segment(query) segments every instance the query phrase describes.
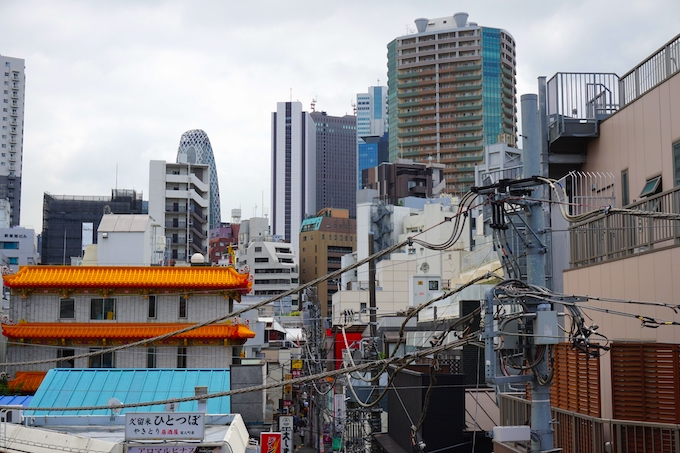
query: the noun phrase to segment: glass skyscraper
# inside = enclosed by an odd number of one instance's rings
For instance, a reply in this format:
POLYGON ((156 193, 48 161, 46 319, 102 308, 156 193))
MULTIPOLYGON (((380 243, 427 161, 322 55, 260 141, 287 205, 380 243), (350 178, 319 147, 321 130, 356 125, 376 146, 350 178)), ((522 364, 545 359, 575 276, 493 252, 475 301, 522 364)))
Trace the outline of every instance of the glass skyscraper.
POLYGON ((501 142, 515 147, 517 139, 515 53, 515 42, 511 35, 502 29, 483 27, 468 21, 467 13, 458 13, 453 16, 431 19, 416 19, 416 32, 396 39, 388 44, 389 159, 406 158, 421 162, 434 161, 445 165, 446 192, 459 193, 467 191, 474 182, 474 166, 483 162, 484 146, 501 142))
POLYGON ((211 229, 220 227, 221 221, 221 209, 218 179, 213 151, 207 134, 203 130, 197 129, 184 132, 181 137, 177 155, 177 163, 203 164, 209 166, 210 174, 210 193, 209 228, 211 229))
POLYGON ((387 117, 388 109, 387 86, 374 86, 368 88, 368 92, 357 94, 356 108, 357 112, 357 188, 362 189, 362 170, 374 167, 387 160, 386 152, 378 153, 382 149, 386 149, 387 117))

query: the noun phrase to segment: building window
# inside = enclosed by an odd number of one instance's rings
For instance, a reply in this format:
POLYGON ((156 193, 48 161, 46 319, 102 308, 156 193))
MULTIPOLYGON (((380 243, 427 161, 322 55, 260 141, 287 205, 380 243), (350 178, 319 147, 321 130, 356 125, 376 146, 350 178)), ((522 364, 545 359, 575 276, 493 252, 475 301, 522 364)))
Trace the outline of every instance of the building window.
POLYGON ((187 348, 185 347, 178 347, 177 360, 177 368, 187 368, 187 348))
POLYGON ((254 247, 254 252, 262 252, 262 247, 254 247))
POLYGON ((629 194, 629 180, 628 169, 626 169, 621 172, 621 194, 622 206, 626 206, 630 203, 629 194))
MULTIPOLYGON (((17 257, 9 257, 9 264, 12 265, 18 265, 19 263, 19 258, 17 257)), ((10 195, 11 197, 11 192, 10 195)))
POLYGON ((156 368, 156 348, 152 346, 151 346, 147 348, 147 361, 146 368, 156 368))
POLYGON ((156 318, 157 307, 157 303, 156 296, 154 295, 149 295, 148 298, 148 318, 156 318))
POLYGON ((74 299, 70 298, 61 298, 60 301, 60 306, 59 319, 75 319, 75 303, 74 299))
POLYGON ((188 301, 186 297, 184 296, 180 296, 179 301, 179 315, 178 313, 179 318, 187 318, 187 309, 188 301))
POLYGON ((254 261, 256 263, 264 263, 269 262, 269 258, 265 257, 263 258, 255 258, 254 261))
MULTIPOLYGON (((114 352, 105 352, 105 353, 94 355, 89 357, 89 368, 115 368, 114 356, 114 352)), ((90 353, 96 352, 102 350, 102 348, 91 348, 90 353)))
POLYGON ((680 186, 680 142, 676 142, 678 143, 673 144, 673 155, 674 177, 674 186, 680 186))
POLYGON ((115 309, 115 298, 95 298, 91 300, 91 307, 90 320, 116 320, 115 309))
POLYGON ((73 358, 75 354, 75 349, 57 349, 57 358, 63 360, 59 360, 56 365, 57 368, 75 368, 75 362, 73 358))
POLYGON ((643 188, 639 196, 641 198, 651 196, 661 192, 661 175, 657 175, 646 180, 645 186, 643 188))

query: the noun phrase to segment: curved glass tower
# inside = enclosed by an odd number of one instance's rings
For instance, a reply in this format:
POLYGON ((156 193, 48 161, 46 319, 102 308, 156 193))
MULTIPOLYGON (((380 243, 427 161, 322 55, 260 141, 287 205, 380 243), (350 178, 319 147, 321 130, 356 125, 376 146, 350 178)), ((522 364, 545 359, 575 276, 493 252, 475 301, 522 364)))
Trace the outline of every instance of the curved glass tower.
POLYGON ((210 217, 209 228, 211 229, 219 227, 221 220, 221 213, 219 187, 215 161, 212 148, 208 137, 204 130, 197 129, 186 132, 181 135, 177 158, 178 163, 184 162, 208 165, 210 170, 210 217))

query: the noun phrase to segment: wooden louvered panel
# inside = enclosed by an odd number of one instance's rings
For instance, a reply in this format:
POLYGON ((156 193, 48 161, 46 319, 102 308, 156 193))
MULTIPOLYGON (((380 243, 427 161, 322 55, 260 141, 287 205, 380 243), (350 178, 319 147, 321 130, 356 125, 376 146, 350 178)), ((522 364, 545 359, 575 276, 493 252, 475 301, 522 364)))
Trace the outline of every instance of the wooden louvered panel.
MULTIPOLYGON (((678 345, 668 344, 645 343, 647 344, 613 344, 611 351, 612 373, 612 398, 614 418, 675 424, 680 422, 679 409, 676 403, 680 398, 679 366, 680 362, 678 345)), ((662 443, 664 439, 654 439, 662 443)))
POLYGON ((599 360, 595 358, 588 358, 578 350, 572 349, 570 345, 566 344, 555 345, 555 375, 551 389, 551 400, 553 406, 587 415, 600 417, 600 393, 599 360))

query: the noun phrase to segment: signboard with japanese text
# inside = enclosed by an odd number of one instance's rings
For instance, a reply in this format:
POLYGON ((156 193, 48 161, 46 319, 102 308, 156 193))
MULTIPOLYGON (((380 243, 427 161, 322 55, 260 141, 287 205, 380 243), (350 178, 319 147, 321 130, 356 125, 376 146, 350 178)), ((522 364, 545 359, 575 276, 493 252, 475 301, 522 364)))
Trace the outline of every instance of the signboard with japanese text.
POLYGON ((213 445, 148 445, 146 446, 128 446, 126 450, 127 453, 222 453, 222 447, 213 445))
POLYGON ((125 440, 166 440, 170 439, 175 440, 202 440, 204 436, 205 413, 191 412, 127 412, 125 420, 125 440))
POLYGON ((260 434, 260 453, 281 453, 281 432, 264 432, 260 434))
POLYGON ((279 430, 281 433, 281 453, 293 453, 294 449, 293 438, 294 424, 294 420, 293 416, 280 416, 279 419, 279 430))
POLYGON ((291 362, 291 366, 292 370, 302 370, 303 362, 303 361, 298 359, 296 360, 292 360, 291 362))

